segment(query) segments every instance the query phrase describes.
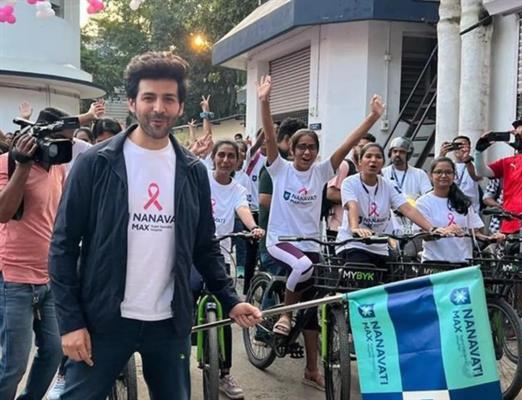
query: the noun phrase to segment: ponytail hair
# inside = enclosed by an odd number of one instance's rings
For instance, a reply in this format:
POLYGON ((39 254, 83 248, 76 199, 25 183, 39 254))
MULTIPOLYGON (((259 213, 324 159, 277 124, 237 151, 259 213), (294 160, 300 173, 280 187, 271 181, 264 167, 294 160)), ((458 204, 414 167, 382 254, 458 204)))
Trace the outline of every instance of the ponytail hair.
MULTIPOLYGON (((464 215, 468 215, 468 210, 472 203, 469 197, 463 193, 454 181, 449 188, 448 199, 448 207, 453 210, 460 214, 464 215)), ((438 164, 443 162, 448 163, 451 167, 454 173, 456 173, 456 168, 454 162, 450 158, 446 157, 437 157, 432 163, 430 169, 431 175, 438 164)))

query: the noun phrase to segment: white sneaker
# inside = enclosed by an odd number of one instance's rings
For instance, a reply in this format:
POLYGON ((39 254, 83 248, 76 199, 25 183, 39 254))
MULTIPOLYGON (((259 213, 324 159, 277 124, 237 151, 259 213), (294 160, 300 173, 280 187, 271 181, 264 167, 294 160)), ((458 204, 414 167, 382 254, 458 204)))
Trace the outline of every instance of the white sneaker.
POLYGON ((219 389, 228 397, 233 400, 240 399, 244 399, 244 394, 242 389, 239 384, 232 375, 228 374, 221 378, 219 384, 219 389))
POLYGON ((60 400, 60 398, 65 388, 65 377, 62 375, 57 375, 56 379, 47 396, 47 400, 60 400))

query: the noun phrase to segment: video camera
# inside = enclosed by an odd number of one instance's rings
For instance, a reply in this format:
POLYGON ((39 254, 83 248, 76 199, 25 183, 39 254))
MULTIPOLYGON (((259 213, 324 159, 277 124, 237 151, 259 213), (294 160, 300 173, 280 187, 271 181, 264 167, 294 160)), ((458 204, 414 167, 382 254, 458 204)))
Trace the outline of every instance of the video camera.
POLYGON ((20 118, 15 118, 12 122, 22 127, 17 136, 23 134, 27 133, 36 139, 37 149, 32 159, 33 161, 48 165, 54 165, 67 163, 71 161, 72 157, 72 140, 61 138, 53 138, 52 135, 68 130, 73 130, 80 127, 80 123, 78 117, 65 117, 51 123, 42 122, 36 123, 20 118))

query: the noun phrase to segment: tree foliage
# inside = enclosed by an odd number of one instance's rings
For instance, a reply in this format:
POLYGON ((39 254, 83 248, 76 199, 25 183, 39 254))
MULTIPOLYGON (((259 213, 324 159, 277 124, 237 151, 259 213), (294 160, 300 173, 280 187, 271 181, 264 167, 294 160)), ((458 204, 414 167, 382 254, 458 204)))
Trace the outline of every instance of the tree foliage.
POLYGON ((258 0, 155 0, 145 1, 137 11, 131 11, 128 0, 108 0, 106 11, 92 18, 82 30, 82 67, 93 75, 94 83, 101 85, 107 92, 109 97, 117 95, 116 91, 123 86, 123 71, 128 62, 133 56, 149 50, 170 50, 186 59, 190 65, 190 88, 185 107, 185 121, 198 115, 201 95, 209 93, 212 97, 211 104, 217 118, 237 113, 239 109, 236 103, 236 89, 244 85, 246 78, 244 72, 213 66, 211 62, 211 45, 222 37, 258 6, 258 0), (193 37, 199 34, 206 38, 207 44, 196 49, 193 44, 193 37))

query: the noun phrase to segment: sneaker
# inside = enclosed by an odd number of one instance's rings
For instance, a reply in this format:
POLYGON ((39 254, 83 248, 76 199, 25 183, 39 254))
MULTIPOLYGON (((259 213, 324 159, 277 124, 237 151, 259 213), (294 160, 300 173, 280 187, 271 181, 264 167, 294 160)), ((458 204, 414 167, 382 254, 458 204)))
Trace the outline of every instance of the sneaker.
POLYGON ((47 400, 60 400, 60 398, 65 388, 65 377, 62 375, 57 375, 57 377, 47 396, 47 400))
POLYGON ((238 383, 232 375, 228 374, 221 378, 219 384, 219 388, 228 398, 233 399, 244 399, 244 394, 242 389, 238 383))

